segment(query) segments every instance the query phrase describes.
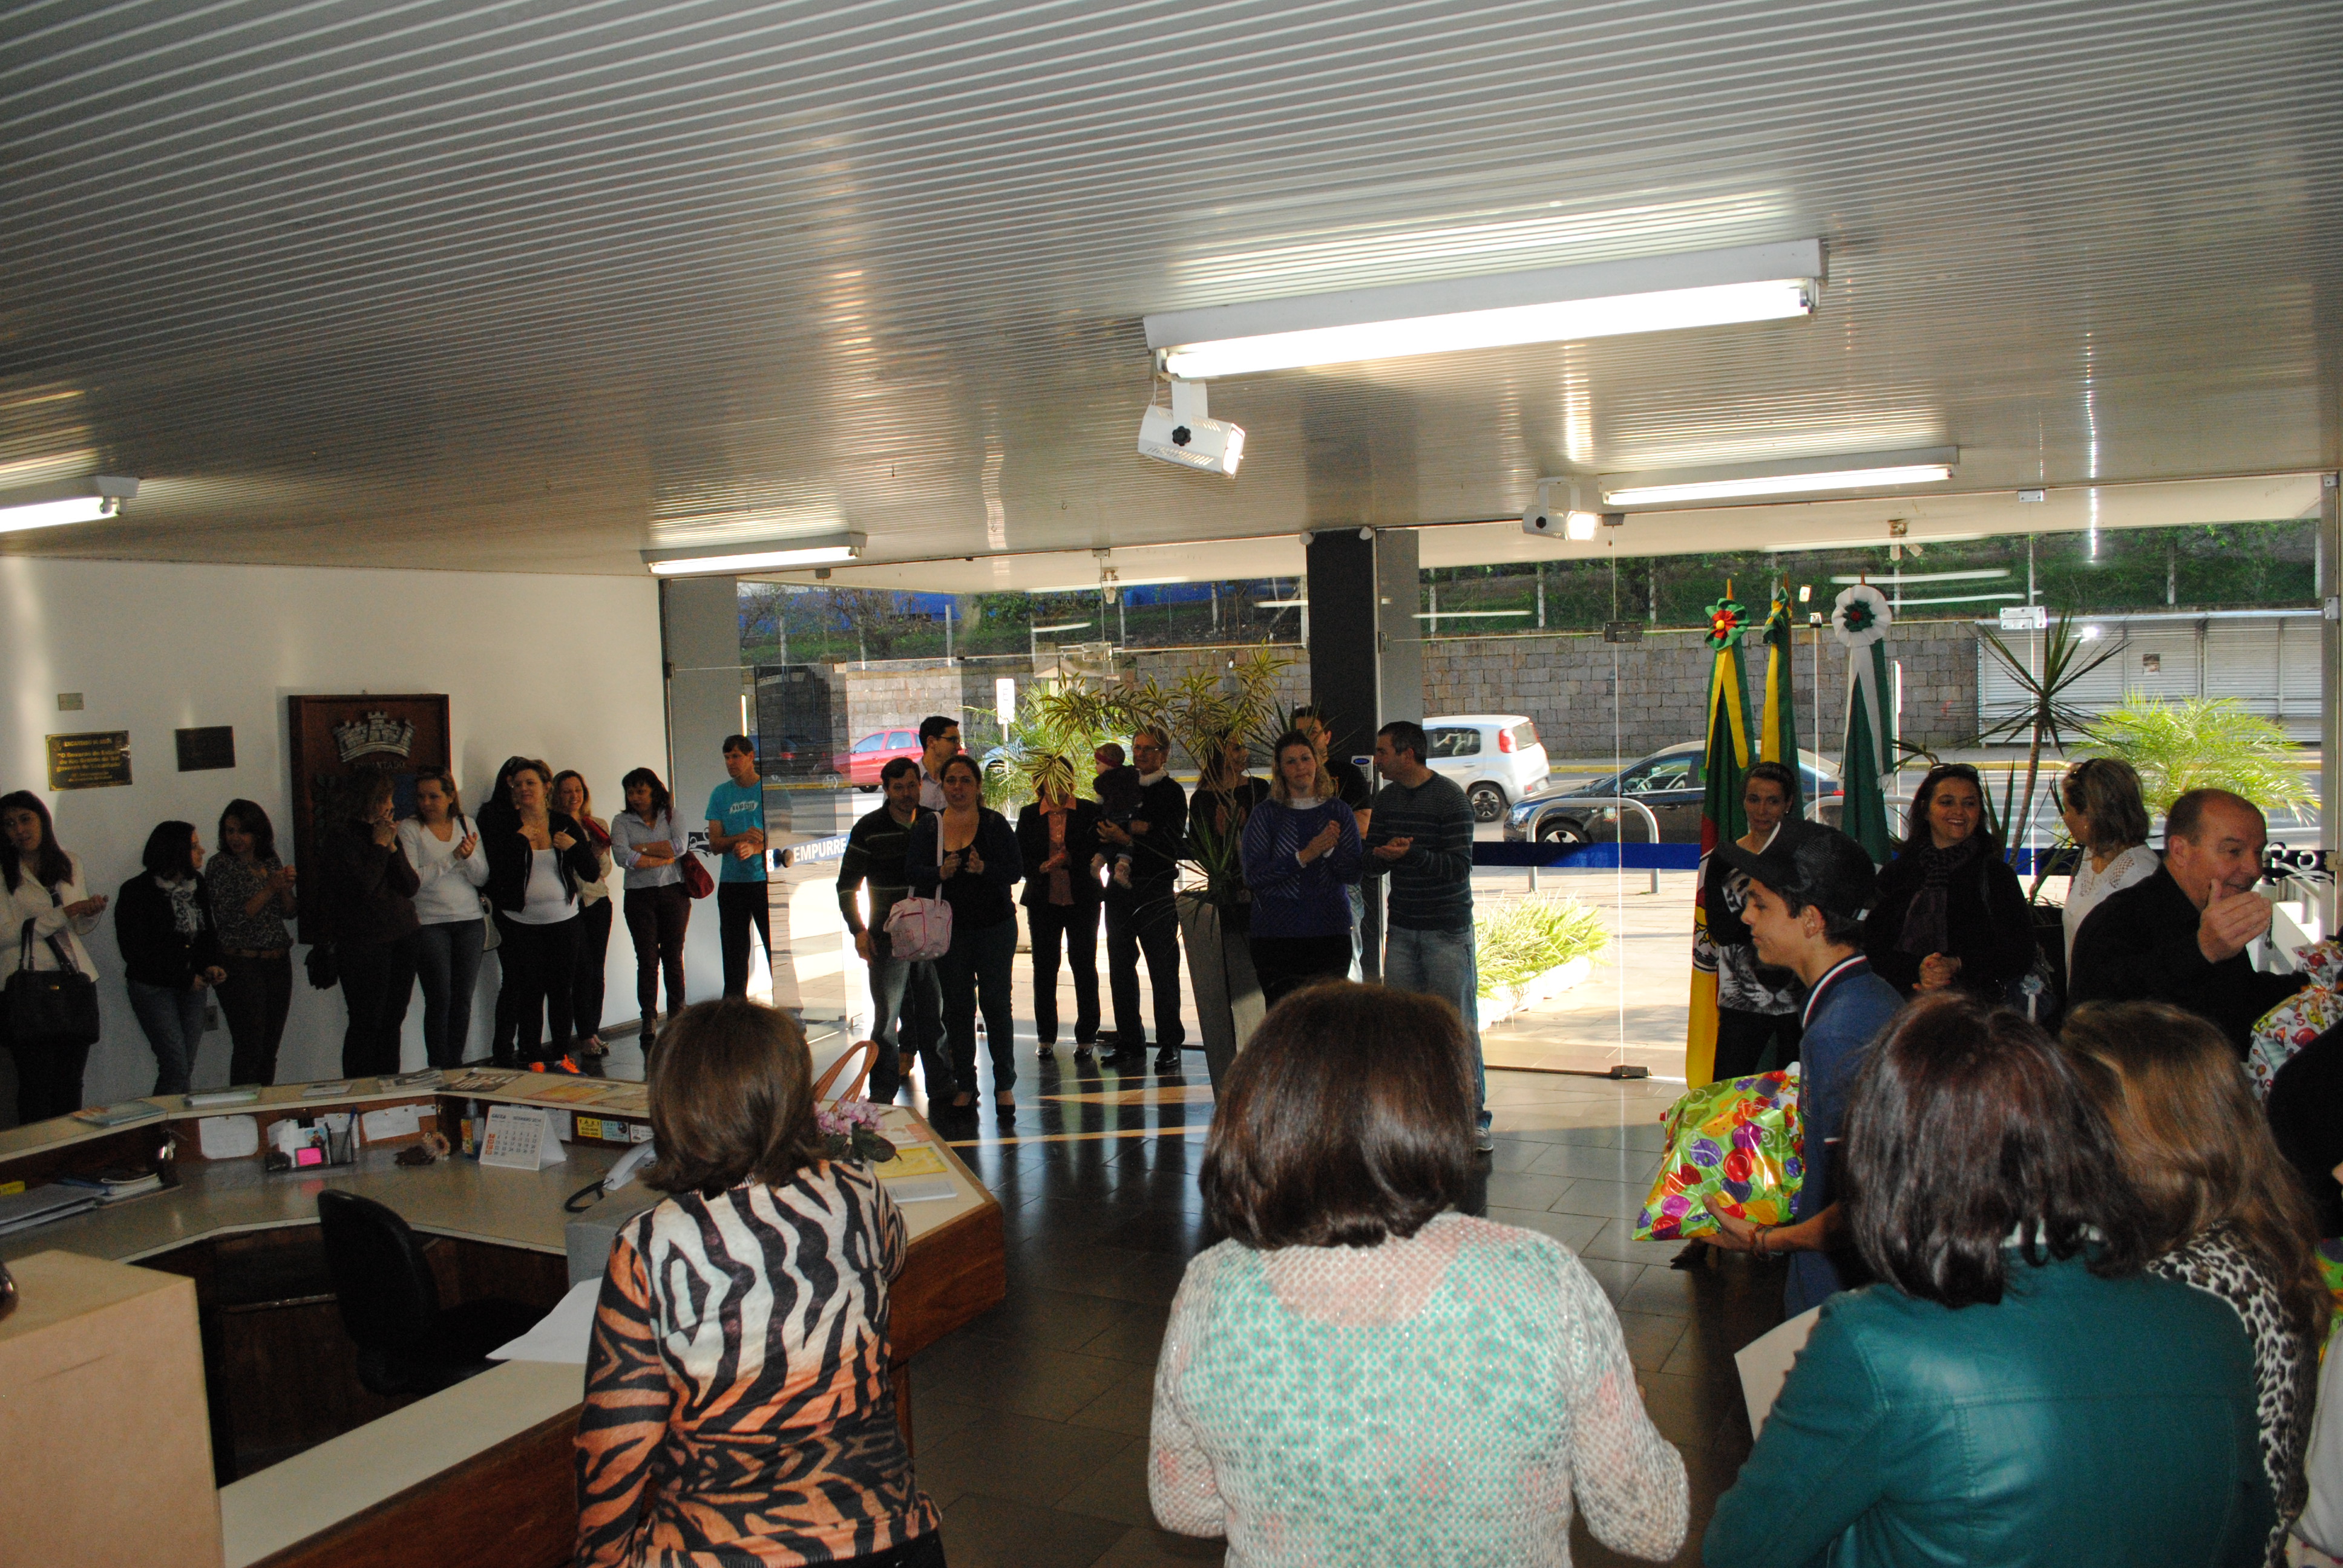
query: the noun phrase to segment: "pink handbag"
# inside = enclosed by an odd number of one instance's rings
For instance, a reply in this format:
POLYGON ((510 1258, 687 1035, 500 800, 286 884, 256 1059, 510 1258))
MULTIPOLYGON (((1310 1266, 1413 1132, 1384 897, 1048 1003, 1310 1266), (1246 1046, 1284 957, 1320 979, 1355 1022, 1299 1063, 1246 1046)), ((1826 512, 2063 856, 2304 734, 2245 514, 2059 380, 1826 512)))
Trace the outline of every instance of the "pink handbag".
MULTIPOLYGON (((907 897, 894 903, 883 923, 893 958, 906 961, 930 961, 945 955, 950 946, 953 928, 952 910, 940 890, 934 898, 907 897)), ((941 867, 943 827, 940 816, 937 819, 937 861, 941 867)))

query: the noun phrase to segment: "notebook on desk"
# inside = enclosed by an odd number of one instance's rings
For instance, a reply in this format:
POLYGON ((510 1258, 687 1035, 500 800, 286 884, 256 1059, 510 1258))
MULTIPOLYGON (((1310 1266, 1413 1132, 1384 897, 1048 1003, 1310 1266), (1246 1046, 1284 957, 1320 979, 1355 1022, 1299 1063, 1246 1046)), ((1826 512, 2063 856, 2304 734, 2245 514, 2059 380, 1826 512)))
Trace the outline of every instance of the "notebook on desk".
POLYGON ((0 1198, 0 1236, 5 1236, 96 1207, 101 1201, 99 1193, 87 1188, 55 1183, 0 1198))

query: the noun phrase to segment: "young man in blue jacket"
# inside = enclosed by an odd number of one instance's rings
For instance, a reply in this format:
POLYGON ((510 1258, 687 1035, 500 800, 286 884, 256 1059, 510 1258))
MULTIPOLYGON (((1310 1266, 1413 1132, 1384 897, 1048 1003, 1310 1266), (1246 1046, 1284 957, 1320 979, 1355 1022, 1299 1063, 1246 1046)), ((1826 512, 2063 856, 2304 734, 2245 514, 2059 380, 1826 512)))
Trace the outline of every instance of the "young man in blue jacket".
POLYGON ((1723 844, 1715 851, 1750 879, 1749 900, 1744 915, 1762 963, 1794 971, 1807 988, 1800 1047, 1804 1178, 1787 1225, 1760 1226, 1720 1213, 1716 1245, 1790 1258, 1785 1312, 1795 1317, 1831 1294, 1864 1282, 1862 1267, 1843 1241, 1831 1185, 1835 1145, 1842 1134, 1846 1101, 1868 1051, 1903 1004, 1895 988, 1873 973, 1863 953, 1863 920, 1875 897, 1876 874, 1864 849, 1842 832, 1815 823, 1787 819, 1762 854, 1723 844))

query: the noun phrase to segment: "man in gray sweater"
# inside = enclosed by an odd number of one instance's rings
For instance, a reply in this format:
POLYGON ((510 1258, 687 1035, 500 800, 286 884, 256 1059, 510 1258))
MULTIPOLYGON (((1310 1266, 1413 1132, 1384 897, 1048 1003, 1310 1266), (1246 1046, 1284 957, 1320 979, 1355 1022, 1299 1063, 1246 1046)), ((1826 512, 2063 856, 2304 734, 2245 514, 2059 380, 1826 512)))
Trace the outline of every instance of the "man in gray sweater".
POLYGON ((1431 771, 1423 760, 1428 740, 1420 724, 1396 720, 1378 729, 1374 757, 1376 770, 1387 782, 1373 799, 1364 875, 1388 877, 1383 980, 1395 988, 1441 997, 1455 1006, 1473 1043, 1479 1147, 1485 1151, 1493 1148, 1477 1028, 1477 974, 1471 887, 1474 820, 1467 798, 1455 783, 1431 771))

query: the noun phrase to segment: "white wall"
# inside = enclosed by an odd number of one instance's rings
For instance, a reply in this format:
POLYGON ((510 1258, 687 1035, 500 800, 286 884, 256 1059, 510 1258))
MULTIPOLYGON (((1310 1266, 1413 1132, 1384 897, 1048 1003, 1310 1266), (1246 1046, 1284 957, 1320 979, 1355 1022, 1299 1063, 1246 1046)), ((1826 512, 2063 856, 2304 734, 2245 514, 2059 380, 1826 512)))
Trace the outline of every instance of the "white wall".
MULTIPOLYGON (((220 808, 232 797, 252 798, 269 811, 289 854, 287 697, 370 691, 447 694, 457 772, 468 806, 481 800, 502 759, 518 751, 585 773, 604 817, 620 805, 617 780, 631 766, 666 767, 664 694, 656 585, 628 578, 177 565, 0 558, 0 789, 35 789, 51 805, 62 844, 82 859, 91 890, 110 893, 135 872, 146 836, 157 820, 192 820, 209 850, 220 808), (133 786, 51 793, 46 789, 46 735, 117 729, 131 732, 133 786), (233 770, 177 773, 174 729, 233 724, 238 766, 233 770), (83 692, 85 710, 59 712, 58 693, 83 692)), ((128 1006, 109 916, 88 945, 100 971, 105 1037, 92 1053, 85 1091, 92 1101, 146 1093, 153 1086, 153 1060, 128 1006)), ((343 1017, 340 992, 312 990, 297 967, 295 1002, 279 1063, 280 1081, 337 1076, 343 1017)), ((634 1016, 632 950, 622 920, 613 922, 606 1018, 634 1016)), ((225 1029, 206 1034, 194 1074, 198 1088, 225 1082, 230 1045, 225 1029)), ((476 999, 475 1056, 483 1052, 496 988, 492 957, 476 999)), ((407 1022, 404 1066, 423 1065, 418 993, 407 1022)), ((716 990, 714 974, 694 975, 693 993, 716 990)))

